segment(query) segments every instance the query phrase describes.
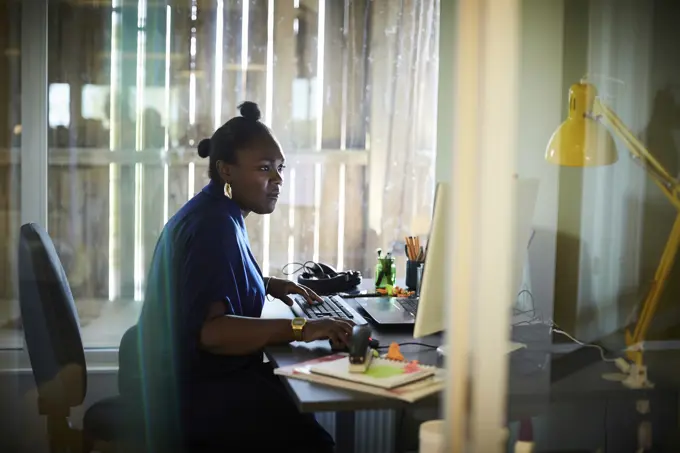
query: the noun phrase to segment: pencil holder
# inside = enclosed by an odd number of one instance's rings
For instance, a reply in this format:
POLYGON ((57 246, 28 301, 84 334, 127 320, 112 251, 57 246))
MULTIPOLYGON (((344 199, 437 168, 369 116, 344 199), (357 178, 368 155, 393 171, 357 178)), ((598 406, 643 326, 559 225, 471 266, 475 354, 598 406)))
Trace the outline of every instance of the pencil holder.
POLYGON ((422 275, 422 262, 417 261, 407 260, 406 264, 405 283, 406 288, 411 291, 417 291, 419 288, 419 275, 422 275))
POLYGON ((417 280, 416 296, 420 296, 421 289, 422 285, 424 268, 424 263, 421 262, 421 266, 418 268, 417 275, 418 275, 417 280))
POLYGON ((384 289, 395 285, 396 281, 396 267, 394 257, 385 257, 383 258, 378 258, 375 270, 375 289, 384 289))

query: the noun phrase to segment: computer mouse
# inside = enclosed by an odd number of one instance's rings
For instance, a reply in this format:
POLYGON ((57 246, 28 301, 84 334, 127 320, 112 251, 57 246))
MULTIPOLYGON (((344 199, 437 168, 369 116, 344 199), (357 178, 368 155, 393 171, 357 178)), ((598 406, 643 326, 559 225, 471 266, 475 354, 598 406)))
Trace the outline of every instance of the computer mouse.
MULTIPOLYGON (((349 347, 342 343, 339 344, 329 339, 329 343, 333 351, 344 352, 349 352, 349 347)), ((379 340, 369 337, 368 340, 368 347, 372 349, 378 349, 380 344, 379 340)), ((364 325, 358 327, 363 327, 370 331, 368 327, 364 325)))
POLYGON ((365 325, 360 326, 354 326, 349 346, 349 354, 350 372, 362 372, 366 370, 370 364, 372 357, 372 352, 370 348, 371 332, 370 328, 365 325))

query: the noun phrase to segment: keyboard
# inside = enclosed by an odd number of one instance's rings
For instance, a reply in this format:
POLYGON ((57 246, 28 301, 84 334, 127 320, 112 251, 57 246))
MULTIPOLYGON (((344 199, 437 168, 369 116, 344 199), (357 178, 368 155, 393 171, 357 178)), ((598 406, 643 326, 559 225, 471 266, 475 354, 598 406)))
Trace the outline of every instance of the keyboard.
POLYGON ((415 316, 417 313, 418 303, 418 299, 412 298, 396 298, 397 302, 408 312, 415 316))
POLYGON ((323 303, 312 304, 308 304, 304 297, 297 295, 290 295, 294 302, 291 308, 296 316, 308 319, 338 318, 351 320, 357 325, 362 325, 367 324, 366 319, 350 306, 340 296, 321 296, 323 303))

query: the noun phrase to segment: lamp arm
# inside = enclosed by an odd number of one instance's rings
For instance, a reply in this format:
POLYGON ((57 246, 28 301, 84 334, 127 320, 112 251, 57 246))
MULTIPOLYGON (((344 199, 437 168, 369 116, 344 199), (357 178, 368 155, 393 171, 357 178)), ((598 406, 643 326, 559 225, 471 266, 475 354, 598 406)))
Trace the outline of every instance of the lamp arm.
POLYGON ((619 139, 625 143, 632 156, 650 175, 650 176, 659 187, 673 205, 680 211, 680 182, 670 174, 663 166, 637 138, 616 114, 612 110, 597 97, 594 102, 592 113, 596 120, 602 121, 603 118, 609 124, 610 128, 619 139))
MULTIPOLYGON (((643 303, 641 312, 633 333, 626 331, 626 342, 627 346, 639 345, 644 340, 657 308, 659 300, 672 267, 680 244, 680 184, 677 179, 671 176, 667 171, 634 135, 611 109, 596 98, 593 107, 593 116, 598 120, 606 120, 617 137, 624 142, 635 160, 643 166, 653 180, 677 210, 678 214, 674 223, 655 274, 650 290, 643 303)), ((642 366, 642 351, 628 349, 628 357, 636 363, 642 366)))

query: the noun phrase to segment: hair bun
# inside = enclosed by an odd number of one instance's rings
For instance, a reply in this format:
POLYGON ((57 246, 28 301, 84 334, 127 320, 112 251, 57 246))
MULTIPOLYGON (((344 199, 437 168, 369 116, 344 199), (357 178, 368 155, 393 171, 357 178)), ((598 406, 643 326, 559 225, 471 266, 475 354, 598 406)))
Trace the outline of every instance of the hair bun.
POLYGON ((241 116, 248 120, 257 121, 261 119, 261 112, 257 103, 249 101, 245 101, 238 106, 239 111, 241 116))
POLYGON ((201 158, 205 158, 209 156, 211 147, 211 139, 209 138, 205 138, 199 142, 197 150, 198 154, 201 158))

